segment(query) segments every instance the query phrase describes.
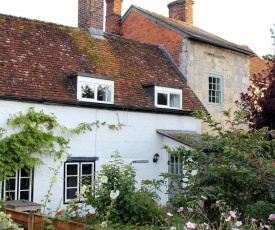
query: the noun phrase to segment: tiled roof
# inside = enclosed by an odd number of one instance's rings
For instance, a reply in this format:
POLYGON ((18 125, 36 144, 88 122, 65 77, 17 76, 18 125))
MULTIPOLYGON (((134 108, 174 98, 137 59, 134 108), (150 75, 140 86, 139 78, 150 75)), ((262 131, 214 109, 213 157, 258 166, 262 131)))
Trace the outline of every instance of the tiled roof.
POLYGON ((134 5, 132 5, 124 15, 122 18, 122 22, 126 19, 129 14, 133 11, 137 12, 168 27, 169 28, 183 34, 183 35, 189 39, 198 41, 210 44, 238 52, 248 55, 252 55, 251 56, 255 55, 254 52, 241 46, 234 43, 228 41, 212 34, 201 29, 191 24, 169 18, 144 9, 134 5))
POLYGON ((269 72, 270 68, 270 66, 268 64, 269 62, 257 56, 250 58, 250 79, 254 79, 254 76, 258 78, 256 79, 262 78, 266 78, 269 72))
POLYGON ((107 76, 114 79, 115 85, 115 99, 114 107, 128 109, 184 113, 204 108, 192 90, 188 87, 169 60, 158 46, 150 45, 121 37, 116 35, 105 34, 105 39, 92 38, 88 31, 59 25, 0 14, 0 98, 5 98, 27 100, 49 101, 59 103, 65 103, 90 106, 99 106, 100 104, 78 102, 75 94, 66 75, 74 73, 83 73, 107 76), (143 85, 151 83, 173 87, 180 87, 183 91, 183 111, 178 111, 157 109, 143 85))

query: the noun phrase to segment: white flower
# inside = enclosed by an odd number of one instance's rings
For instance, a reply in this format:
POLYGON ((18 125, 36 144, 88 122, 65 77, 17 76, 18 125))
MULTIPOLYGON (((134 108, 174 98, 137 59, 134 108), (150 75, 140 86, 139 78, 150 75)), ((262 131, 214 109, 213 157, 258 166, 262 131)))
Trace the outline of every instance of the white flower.
POLYGON ((63 155, 60 157, 60 161, 63 162, 65 162, 67 160, 67 156, 63 155))
POLYGON ((230 216, 234 217, 232 218, 237 218, 236 213, 236 211, 230 211, 229 214, 230 212, 230 216))
POLYGON ((107 227, 107 222, 105 221, 104 220, 101 224, 101 225, 103 228, 107 227))
POLYGON ((84 184, 81 188, 80 194, 84 194, 88 192, 89 186, 85 185, 84 184))
POLYGON ((189 222, 187 222, 186 225, 187 228, 190 229, 196 229, 197 225, 197 224, 189 222))
POLYGON ((53 183, 57 182, 56 181, 56 177, 54 176, 50 178, 50 182, 53 183))
POLYGON ((228 222, 231 220, 231 216, 230 216, 226 218, 225 221, 228 222))
POLYGON ((234 224, 238 227, 240 227, 242 224, 242 222, 240 221, 238 221, 234 224))
POLYGON ((207 200, 207 197, 203 196, 201 196, 202 199, 207 200))
POLYGON ((173 215, 173 213, 172 215, 169 211, 167 214, 167 216, 172 217, 173 215))
POLYGON ((108 177, 106 176, 102 176, 100 180, 101 180, 102 183, 107 183, 108 181, 108 177))
POLYGON ((112 199, 116 199, 119 195, 120 191, 119 193, 119 190, 113 191, 113 189, 110 193, 111 200, 112 199))

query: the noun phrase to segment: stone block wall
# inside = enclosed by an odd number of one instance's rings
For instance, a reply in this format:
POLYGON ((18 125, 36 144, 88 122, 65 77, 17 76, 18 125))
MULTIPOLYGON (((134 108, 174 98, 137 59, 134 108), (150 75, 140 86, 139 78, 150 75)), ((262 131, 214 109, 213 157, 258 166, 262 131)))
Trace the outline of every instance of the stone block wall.
MULTIPOLYGON (((250 60, 249 56, 225 49, 203 43, 188 40, 184 39, 182 47, 182 52, 180 56, 180 68, 181 70, 187 78, 188 84, 198 97, 216 121, 222 122, 224 128, 227 128, 222 111, 232 108, 232 113, 238 109, 234 102, 240 99, 240 94, 247 91, 249 84, 249 72, 250 60), (221 105, 215 105, 208 102, 208 73, 221 75, 223 79, 223 95, 222 99, 223 101, 221 105)), ((205 125, 202 131, 209 131, 205 125)))

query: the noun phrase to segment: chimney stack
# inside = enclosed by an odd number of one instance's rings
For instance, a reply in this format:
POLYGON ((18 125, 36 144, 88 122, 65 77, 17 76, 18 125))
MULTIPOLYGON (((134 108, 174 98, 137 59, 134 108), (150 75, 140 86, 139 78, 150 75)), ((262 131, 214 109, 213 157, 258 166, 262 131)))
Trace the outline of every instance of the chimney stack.
POLYGON ((122 34, 120 21, 121 19, 122 4, 123 0, 105 0, 107 5, 106 8, 107 8, 106 13, 106 18, 105 31, 111 33, 122 34))
POLYGON ((193 7, 194 1, 192 0, 177 0, 172 2, 167 5, 169 9, 169 18, 182 21, 187 23, 189 24, 193 24, 193 7))
POLYGON ((103 30, 103 25, 104 5, 104 0, 78 0, 78 27, 81 28, 94 28, 98 29, 103 30))

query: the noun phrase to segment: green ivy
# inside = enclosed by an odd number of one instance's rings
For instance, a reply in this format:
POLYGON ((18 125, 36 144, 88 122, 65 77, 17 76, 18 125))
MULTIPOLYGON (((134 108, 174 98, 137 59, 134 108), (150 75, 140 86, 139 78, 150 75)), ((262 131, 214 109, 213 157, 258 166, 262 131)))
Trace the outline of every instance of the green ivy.
POLYGON ((67 150, 69 147, 69 140, 63 136, 67 133, 76 134, 84 133, 86 131, 91 131, 94 126, 98 127, 105 124, 97 121, 92 123, 82 123, 73 129, 68 128, 58 123, 54 114, 46 114, 42 111, 37 112, 31 107, 26 114, 20 113, 11 117, 7 120, 7 124, 12 127, 15 132, 9 136, 4 135, 7 131, 0 127, 0 134, 2 139, 0 141, 0 181, 15 174, 13 173, 22 168, 31 169, 38 165, 43 164, 41 157, 43 155, 51 156, 56 160, 62 156, 67 154, 67 150), (60 132, 60 136, 56 134, 60 132))

